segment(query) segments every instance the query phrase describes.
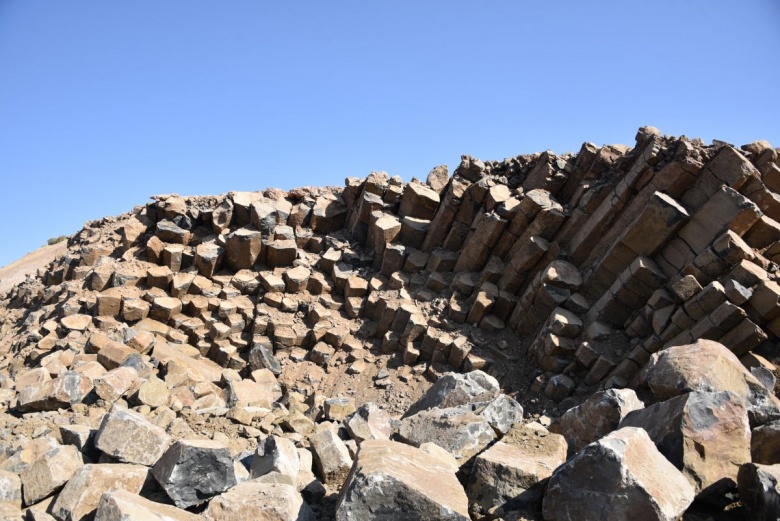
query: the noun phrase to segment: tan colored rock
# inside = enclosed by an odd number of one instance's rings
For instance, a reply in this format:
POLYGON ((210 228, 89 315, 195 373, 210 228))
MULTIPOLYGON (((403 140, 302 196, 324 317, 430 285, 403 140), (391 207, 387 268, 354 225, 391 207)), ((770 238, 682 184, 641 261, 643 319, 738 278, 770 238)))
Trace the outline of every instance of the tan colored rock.
POLYGON ((562 436, 526 427, 519 427, 514 429, 504 438, 476 457, 467 490, 473 515, 483 516, 493 509, 499 507, 506 511, 516 510, 520 507, 535 507, 542 498, 544 485, 555 469, 566 461, 567 445, 562 436))
POLYGON ((155 464, 167 449, 171 439, 164 430, 148 421, 144 416, 133 411, 116 408, 104 416, 95 438, 95 446, 100 450, 113 458, 123 462, 150 466, 155 464))
POLYGON ((260 232, 246 228, 242 228, 228 235, 225 248, 225 261, 228 267, 234 271, 238 271, 242 269, 251 269, 261 255, 262 241, 262 235, 260 232))
POLYGON ((293 486, 287 484, 265 483, 254 481, 249 481, 237 485, 223 494, 211 500, 208 507, 202 516, 209 521, 232 521, 242 519, 262 521, 314 521, 315 517, 311 510, 293 486))
POLYGON ((59 520, 64 521, 88 519, 97 510, 102 494, 114 490, 124 490, 134 494, 139 494, 148 476, 149 469, 143 466, 127 464, 86 464, 74 474, 57 497, 51 508, 52 515, 59 520))
POLYGON ((74 371, 67 371, 55 379, 47 381, 42 384, 26 387, 21 390, 18 397, 18 406, 21 411, 34 411, 53 410, 61 408, 67 408, 75 404, 81 403, 93 388, 93 381, 89 377, 74 371))
POLYGON ((698 493, 703 492, 708 496, 721 494, 736 486, 737 476, 740 465, 750 460, 750 430, 744 403, 739 397, 727 391, 712 393, 695 391, 647 407, 628 414, 621 423, 621 427, 639 427, 645 430, 663 455, 681 471, 698 493))
POLYGON ((336 512, 336 520, 341 521, 367 521, 385 519, 425 519, 465 521, 469 519, 467 498, 452 469, 433 456, 419 449, 387 440, 367 440, 361 444, 355 466, 342 490, 336 512))
POLYGON ((203 518, 197 515, 175 507, 148 500, 142 496, 121 489, 104 492, 100 498, 94 521, 114 521, 118 520, 129 521, 196 521, 203 518))
POLYGON ((549 481, 543 504, 544 520, 565 521, 576 519, 633 519, 675 521, 680 518, 694 499, 695 491, 683 476, 657 449, 644 430, 636 428, 623 428, 587 446, 555 471, 549 481))
POLYGON ((314 454, 314 460, 317 466, 318 473, 324 483, 338 486, 342 484, 346 478, 352 466, 353 461, 345 444, 332 430, 325 430, 309 438, 314 454))
POLYGON ((365 440, 374 439, 389 439, 392 430, 391 417, 387 412, 371 402, 368 402, 363 404, 352 414, 346 418, 344 424, 351 437, 360 444, 365 440))
POLYGON ((729 391, 747 402, 749 417, 753 426, 780 419, 780 401, 770 392, 743 366, 732 352, 720 343, 701 339, 692 344, 672 347, 653 354, 647 365, 640 374, 641 381, 648 385, 658 400, 665 400, 692 391, 712 392, 729 391))
POLYGON ((29 506, 38 502, 62 488, 74 474, 78 470, 84 465, 81 454, 75 446, 68 445, 53 449, 24 469, 20 476, 23 488, 25 504, 29 506))
POLYGON ((92 325, 92 317, 88 315, 79 314, 75 314, 63 318, 61 321, 62 326, 69 331, 82 331, 86 330, 88 326, 92 325))

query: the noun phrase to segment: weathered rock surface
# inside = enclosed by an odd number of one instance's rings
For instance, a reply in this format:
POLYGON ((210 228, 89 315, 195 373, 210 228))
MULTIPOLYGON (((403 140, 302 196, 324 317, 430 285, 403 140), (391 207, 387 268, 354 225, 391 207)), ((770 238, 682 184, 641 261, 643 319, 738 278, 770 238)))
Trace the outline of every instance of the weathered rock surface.
POLYGON ((691 392, 628 414, 621 423, 621 427, 639 427, 645 430, 663 455, 681 471, 700 494, 719 495, 736 486, 737 472, 742 464, 750 461, 750 431, 744 402, 732 393, 726 391, 717 393, 691 392))
POLYGON ((151 466, 157 462, 168 447, 170 438, 163 429, 149 422, 144 416, 132 411, 121 409, 114 409, 105 416, 95 437, 95 446, 104 453, 122 462, 151 466))
POLYGON ((676 520, 682 515, 694 499, 695 491, 685 478, 657 449, 644 430, 629 427, 620 429, 587 446, 554 472, 549 481, 544 503, 544 518, 552 521, 565 520, 601 520, 605 519, 676 520))
POLYGON ((552 426, 551 430, 564 436, 568 444, 570 453, 577 452, 585 446, 605 436, 619 427, 620 423, 628 413, 643 408, 644 404, 638 399, 635 392, 630 389, 610 389, 595 393, 579 406, 570 409, 563 414, 557 423, 552 426))
POLYGON ((749 518, 758 521, 768 521, 777 519, 780 515, 780 465, 764 465, 752 463, 747 463, 740 468, 738 476, 739 490, 739 497, 744 504, 749 518))
POLYGON ((212 500, 203 515, 205 519, 212 521, 231 521, 239 519, 249 519, 261 521, 314 521, 315 517, 312 511, 305 503, 294 487, 286 484, 264 483, 250 481, 240 484, 212 500))
POLYGON ((363 521, 391 519, 406 520, 421 519, 444 520, 468 520, 468 499, 453 471, 432 456, 419 449, 387 440, 367 440, 361 444, 355 465, 342 489, 335 517, 340 521, 363 521))
POLYGON ((181 509, 200 504, 236 485, 237 484, 233 462, 228 448, 218 442, 209 440, 179 440, 172 445, 153 467, 152 474, 174 504, 181 509))

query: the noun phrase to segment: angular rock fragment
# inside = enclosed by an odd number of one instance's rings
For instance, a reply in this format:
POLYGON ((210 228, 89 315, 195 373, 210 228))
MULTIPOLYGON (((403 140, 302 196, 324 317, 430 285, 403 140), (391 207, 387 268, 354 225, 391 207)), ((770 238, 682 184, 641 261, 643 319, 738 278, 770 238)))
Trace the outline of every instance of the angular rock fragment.
POLYGON ((115 408, 104 417, 95 438, 95 447, 113 458, 123 462, 150 466, 155 464, 167 449, 170 442, 170 438, 163 429, 153 424, 140 414, 132 411, 115 408))
POLYGON ((189 521, 196 521, 203 518, 197 515, 175 507, 151 501, 137 494, 120 489, 108 491, 102 494, 95 515, 94 521, 189 521))
POLYGON ((315 517, 309 506, 304 503, 302 497, 293 486, 285 484, 267 483, 248 481, 238 485, 211 500, 203 516, 207 521, 233 521, 241 519, 264 521, 314 521, 315 517))
POLYGON ((179 440, 172 445, 153 467, 152 474, 177 507, 184 508, 200 504, 236 485, 235 472, 229 449, 219 442, 208 440, 179 440))
POLYGON ((335 517, 339 521, 362 521, 400 519, 421 519, 465 521, 469 519, 467 497, 454 472, 435 457, 419 449, 387 440, 367 440, 361 444, 354 467, 342 489, 335 517))
POLYGON ((587 446, 555 471, 549 481, 543 503, 544 520, 557 521, 580 519, 640 519, 674 521, 680 518, 694 499, 695 491, 682 474, 659 452, 644 430, 630 427, 618 430, 587 446))
POLYGON ((739 497, 745 506, 747 518, 757 521, 765 521, 776 520, 780 515, 780 465, 764 465, 752 463, 746 463, 740 468, 738 476, 739 492, 739 497))
POLYGON ((75 473, 58 495, 51 508, 52 515, 59 521, 66 521, 88 519, 96 510, 100 501, 102 494, 114 490, 123 490, 136 494, 140 492, 148 477, 149 469, 145 466, 126 464, 87 464, 75 473))
POLYGON ((621 427, 639 427, 645 430, 663 455, 679 469, 697 491, 711 497, 720 495, 735 487, 737 475, 740 465, 750 461, 750 431, 744 402, 739 397, 727 391, 708 393, 696 391, 629 413, 621 423, 621 427))
POLYGON ((404 416, 408 417, 420 411, 433 408, 447 408, 472 403, 488 401, 497 397, 500 391, 500 387, 496 379, 480 370, 476 370, 465 374, 449 373, 444 375, 416 402, 410 406, 404 416))
POLYGON ((620 423, 628 413, 643 408, 644 404, 638 399, 635 392, 630 389, 610 389, 595 393, 580 405, 566 411, 553 426, 551 430, 564 436, 572 453, 577 452, 587 445, 618 429, 620 423))

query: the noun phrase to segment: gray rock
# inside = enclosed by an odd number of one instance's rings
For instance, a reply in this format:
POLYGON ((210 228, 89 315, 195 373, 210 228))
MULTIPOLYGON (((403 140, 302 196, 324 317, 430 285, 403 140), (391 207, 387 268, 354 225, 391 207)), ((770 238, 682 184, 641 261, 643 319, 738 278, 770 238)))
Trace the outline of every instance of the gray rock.
POLYGON ((270 436, 263 441, 259 443, 251 464, 250 471, 252 479, 262 476, 271 472, 277 472, 291 478, 294 485, 297 481, 297 477, 301 469, 301 464, 299 455, 294 443, 290 440, 286 438, 275 436, 270 436))
POLYGON ((173 444, 152 469, 152 474, 160 485, 179 508, 185 508, 202 503, 236 485, 237 483, 233 463, 229 449, 220 443, 209 440, 180 440, 173 444))
POLYGON ((631 519, 637 521, 654 520, 675 521, 680 518, 694 499, 695 493, 693 488, 679 471, 659 452, 644 430, 630 427, 618 430, 587 446, 555 471, 549 481, 543 504, 544 520, 551 521, 631 519))
POLYGON ((595 393, 581 404, 566 411, 556 424, 552 426, 551 431, 563 435, 566 439, 571 453, 577 452, 585 446, 616 430, 625 416, 632 411, 643 408, 644 404, 638 399, 635 392, 630 389, 610 389, 595 393))
POLYGON ((729 488, 735 488, 740 465, 750 461, 750 431, 744 402, 732 393, 726 391, 717 393, 693 392, 629 413, 621 423, 621 427, 639 427, 644 429, 662 454, 681 471, 698 493, 702 493, 701 498, 721 496, 729 488))
POLYGON ((476 370, 465 374, 453 373, 446 373, 416 402, 406 411, 404 417, 409 417, 421 411, 434 408, 445 408, 474 403, 489 401, 497 397, 500 391, 500 387, 496 379, 480 370, 476 370))
POLYGON ((270 347, 265 345, 256 343, 252 347, 249 353, 249 363, 252 370, 265 369, 269 369, 273 374, 277 376, 281 374, 281 365, 277 358, 274 355, 270 347))
POLYGON ((780 465, 764 465, 752 463, 745 463, 740 469, 738 474, 739 496, 747 511, 745 518, 757 521, 772 521, 780 519, 780 465))
POLYGON ((400 437, 406 442, 418 447, 423 443, 432 442, 440 446, 452 454, 456 459, 458 464, 462 466, 496 439, 496 434, 487 419, 472 412, 466 406, 446 409, 437 409, 425 410, 402 420, 399 430, 400 437))
POLYGON ((523 409, 521 405, 512 398, 501 393, 498 397, 488 403, 480 410, 478 414, 486 419, 497 434, 506 434, 513 426, 522 421, 523 417, 523 409))
POLYGON ((467 498, 453 471, 435 457, 419 449, 388 440, 366 440, 361 445, 355 465, 343 487, 339 499, 336 514, 337 521, 367 521, 380 520, 384 521, 449 520, 465 521, 469 519, 467 498))
POLYGON ((351 415, 347 417, 344 423, 345 427, 352 438, 359 443, 369 439, 389 439, 392 432, 392 421, 390 415, 371 401, 363 404, 351 415))

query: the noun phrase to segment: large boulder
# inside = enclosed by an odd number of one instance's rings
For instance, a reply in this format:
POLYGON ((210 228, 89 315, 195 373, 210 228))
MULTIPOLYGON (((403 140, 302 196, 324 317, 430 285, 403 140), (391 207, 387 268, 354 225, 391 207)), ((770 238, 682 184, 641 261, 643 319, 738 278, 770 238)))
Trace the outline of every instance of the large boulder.
POLYGON ((153 467, 152 474, 177 507, 184 508, 200 504, 212 497, 223 492, 236 485, 235 470, 229 449, 217 441, 207 440, 179 440, 172 445, 153 467))
POLYGON ((309 506, 304 503, 302 497, 293 486, 286 484, 249 481, 239 484, 226 492, 212 499, 203 515, 206 520, 213 521, 229 521, 242 520, 265 521, 314 521, 315 517, 309 506))
POLYGON ((59 521, 71 521, 87 519, 96 511, 103 493, 112 490, 124 490, 138 495, 147 479, 149 472, 148 468, 140 465, 122 464, 87 464, 77 471, 57 496, 51 508, 52 515, 59 521))
POLYGON ((618 428, 620 423, 628 413, 643 408, 644 404, 637 397, 635 392, 630 389, 610 389, 595 393, 580 405, 567 410, 551 428, 551 430, 564 436, 568 444, 570 453, 574 453, 618 428))
POLYGON ((675 521, 679 519, 694 499, 695 491, 682 474, 661 454, 643 429, 629 427, 620 429, 587 446, 554 472, 549 481, 543 504, 544 519, 548 521, 594 521, 630 519, 634 521, 675 521))
POLYGON ((693 392, 629 413, 621 423, 621 427, 639 427, 645 430, 663 455, 682 472, 697 492, 713 497, 719 495, 736 486, 736 480, 740 465, 750 461, 750 431, 744 402, 732 393, 726 391, 717 393, 693 392))
POLYGON ((418 447, 423 443, 432 442, 440 446, 452 454, 456 459, 459 465, 464 465, 474 456, 480 452, 496 439, 496 435, 490 423, 487 419, 472 412, 470 407, 464 406, 445 409, 436 409, 424 410, 412 416, 407 417, 402 420, 399 430, 399 435, 403 441, 418 447))
POLYGON ((480 402, 490 401, 497 397, 500 391, 500 385, 496 379, 480 370, 476 370, 465 374, 453 373, 447 373, 440 377, 434 385, 416 402, 409 407, 404 416, 409 417, 421 411, 434 408, 446 408, 480 402))
POLYGON ((340 494, 336 515, 337 521, 408 520, 468 520, 468 500, 452 469, 432 455, 414 447, 387 440, 366 440, 361 444, 355 464, 340 494))
POLYGON ((749 416, 752 426, 762 425, 771 421, 780 419, 780 401, 740 363, 739 359, 725 345, 709 340, 701 339, 692 344, 671 347, 653 354, 650 360, 640 375, 640 381, 648 386, 657 400, 665 400, 692 391, 712 392, 729 391, 744 399, 747 403, 749 416))
POLYGON ((471 513, 480 518, 497 508, 507 511, 523 508, 536 508, 548 478, 552 475, 553 471, 565 462, 567 453, 567 443, 561 435, 549 433, 542 427, 519 426, 510 430, 502 440, 477 456, 471 474, 468 490, 471 513))
POLYGON ((104 416, 95 438, 95 446, 104 453, 122 462, 151 466, 157 462, 168 447, 170 438, 163 429, 151 423, 142 415, 136 412, 123 409, 115 408, 104 416))

